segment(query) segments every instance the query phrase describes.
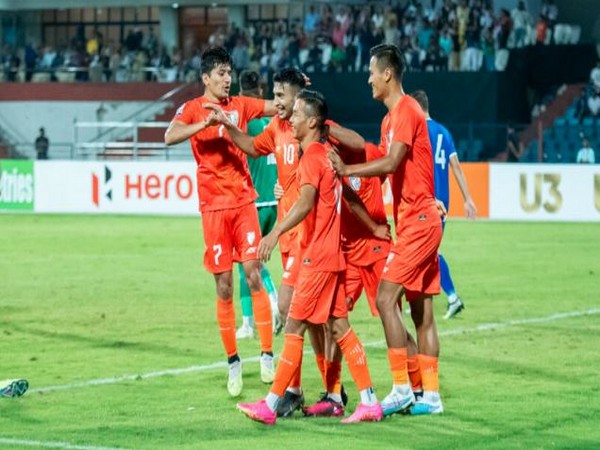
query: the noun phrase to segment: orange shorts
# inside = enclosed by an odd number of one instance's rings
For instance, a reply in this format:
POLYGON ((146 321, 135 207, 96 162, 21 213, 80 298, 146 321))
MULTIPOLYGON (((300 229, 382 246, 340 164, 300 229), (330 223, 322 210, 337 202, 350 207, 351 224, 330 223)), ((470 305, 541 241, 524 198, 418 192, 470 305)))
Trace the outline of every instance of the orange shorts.
POLYGON ((260 226, 256 207, 253 202, 238 208, 206 212, 202 214, 203 231, 206 248, 204 256, 204 266, 209 272, 214 274, 231 271, 234 262, 243 262, 257 259, 257 247, 261 237, 260 226))
POLYGON ((300 269, 300 259, 297 255, 288 253, 283 253, 281 254, 284 271, 282 277, 281 284, 292 287, 295 287, 300 269))
POLYGON ((343 282, 343 272, 326 272, 302 270, 299 274, 295 290, 290 304, 289 315, 292 319, 300 321, 307 321, 314 324, 323 324, 327 322, 330 317, 346 318, 348 314, 343 282))
POLYGON ((376 305, 376 297, 380 278, 386 263, 386 259, 381 259, 367 266, 358 266, 347 263, 345 278, 345 285, 346 297, 348 300, 348 310, 352 311, 364 288, 372 315, 377 317, 379 314, 376 305))
POLYGON ((415 293, 433 295, 440 294, 440 277, 438 251, 442 236, 442 230, 441 221, 430 223, 415 227, 405 227, 398 232, 398 240, 389 253, 381 279, 402 285, 407 293, 407 300, 410 301, 415 298, 415 293))

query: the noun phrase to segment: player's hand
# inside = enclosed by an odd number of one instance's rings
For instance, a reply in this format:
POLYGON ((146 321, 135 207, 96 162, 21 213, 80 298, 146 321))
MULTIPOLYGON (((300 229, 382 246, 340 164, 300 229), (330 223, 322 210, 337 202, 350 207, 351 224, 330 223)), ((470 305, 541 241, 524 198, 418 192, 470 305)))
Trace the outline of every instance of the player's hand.
POLYGON ((438 212, 442 220, 445 220, 447 216, 447 211, 445 206, 443 202, 437 199, 436 200, 435 199, 438 212))
POLYGON ((373 230, 373 234, 377 239, 389 241, 392 238, 390 228, 388 224, 377 224, 376 228, 373 230))
POLYGON ((465 211, 467 219, 475 219, 477 214, 477 210, 476 206, 471 198, 470 198, 465 201, 464 206, 465 211))
POLYGON ((277 236, 272 232, 262 238, 259 244, 258 249, 257 255, 260 261, 265 262, 269 261, 271 254, 273 250, 277 244, 277 236))
POLYGON ((334 151, 330 150, 328 153, 329 158, 332 163, 334 170, 341 176, 346 176, 346 167, 339 155, 334 151))
POLYGON ((209 126, 218 125, 226 125, 230 123, 226 115, 220 106, 210 103, 203 103, 202 107, 211 111, 211 112, 206 120, 209 126))
POLYGON ((280 200, 283 196, 284 194, 284 190, 282 186, 280 184, 276 183, 274 186, 274 196, 276 200, 280 200))

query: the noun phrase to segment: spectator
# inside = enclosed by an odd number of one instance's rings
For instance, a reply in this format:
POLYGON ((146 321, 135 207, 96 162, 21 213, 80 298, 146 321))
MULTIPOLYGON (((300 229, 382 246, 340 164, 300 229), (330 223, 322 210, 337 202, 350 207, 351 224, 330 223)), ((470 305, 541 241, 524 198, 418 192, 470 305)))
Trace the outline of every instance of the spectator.
POLYGON ((314 5, 311 4, 308 11, 305 16, 304 24, 304 28, 305 32, 310 34, 315 32, 317 28, 319 21, 319 14, 316 10, 314 5))
POLYGON ((506 148, 507 154, 507 162, 518 162, 522 154, 524 149, 523 145, 520 141, 518 134, 512 124, 507 124, 507 144, 506 148))
POLYGON ((146 49, 152 57, 158 52, 159 46, 158 40, 154 32, 154 28, 150 25, 148 35, 144 39, 142 47, 146 49))
POLYGON ((587 99, 587 105, 589 113, 593 117, 598 117, 600 112, 600 91, 592 89, 589 93, 587 99))
POLYGON ((540 14, 536 26, 536 44, 540 45, 544 45, 546 43, 548 30, 548 22, 546 18, 543 14, 540 14))
POLYGON ((498 20, 497 27, 497 33, 498 49, 506 49, 507 47, 509 37, 512 30, 512 22, 509 11, 505 9, 502 9, 498 20))
POLYGON ((519 0, 517 7, 513 9, 511 13, 511 17, 513 24, 514 47, 519 48, 526 44, 527 31, 530 24, 530 16, 525 6, 525 2, 523 0, 519 0))
POLYGON ((48 159, 48 155, 49 141, 45 134, 45 130, 43 127, 39 129, 39 135, 35 141, 35 148, 37 155, 37 159, 44 160, 48 159))
POLYGON ((231 56, 234 70, 239 74, 244 70, 248 68, 250 60, 248 48, 243 37, 239 37, 236 44, 231 53, 231 56))
POLYGON ((590 81, 592 85, 593 88, 598 92, 600 92, 600 59, 598 59, 596 63, 596 65, 592 70, 590 74, 590 81))
POLYGON ((481 46, 485 68, 488 71, 495 71, 495 45, 492 33, 490 29, 484 29, 482 35, 481 42, 481 46))
POLYGON ((471 20, 467 28, 465 35, 466 49, 464 53, 464 58, 462 64, 462 70, 471 71, 477 71, 480 69, 482 60, 481 43, 480 34, 478 26, 478 21, 474 20, 471 20))
POLYGON ((25 81, 29 83, 32 79, 34 71, 37 65, 38 55, 36 50, 33 45, 34 44, 28 43, 25 49, 25 53, 24 58, 26 71, 25 76, 25 81))
POLYGON ((384 22, 383 26, 386 44, 392 44, 396 45, 398 42, 398 18, 396 12, 388 5, 384 18, 384 22))
POLYGON ((552 31, 555 24, 556 24, 559 12, 554 0, 543 0, 542 3, 541 13, 547 20, 549 29, 552 31))
POLYGON ((594 150, 590 146, 588 140, 584 137, 582 140, 582 148, 577 152, 576 162, 580 164, 595 164, 595 155, 594 150))
POLYGON ((432 39, 434 36, 434 31, 431 26, 430 22, 425 17, 422 21, 421 26, 417 34, 418 40, 418 45, 420 49, 424 50, 428 50, 432 39))
POLYGON ((464 39, 469 19, 469 8, 466 0, 460 0, 458 7, 456 9, 456 16, 458 23, 458 36, 461 49, 464 43, 464 39))

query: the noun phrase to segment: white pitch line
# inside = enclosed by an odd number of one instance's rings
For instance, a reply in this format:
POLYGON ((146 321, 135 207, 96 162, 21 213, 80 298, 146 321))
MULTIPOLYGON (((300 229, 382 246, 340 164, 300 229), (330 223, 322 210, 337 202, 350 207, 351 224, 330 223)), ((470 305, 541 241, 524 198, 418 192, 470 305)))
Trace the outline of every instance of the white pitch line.
POLYGON ((53 448, 65 450, 126 450, 122 448, 98 446, 84 445, 77 445, 64 442, 48 441, 40 441, 16 439, 0 438, 0 446, 9 445, 14 445, 47 448, 53 448))
MULTIPOLYGON (((227 367, 227 361, 223 361, 204 365, 196 365, 185 368, 169 369, 141 374, 129 375, 100 379, 94 379, 82 382, 50 386, 40 388, 30 389, 29 392, 34 393, 42 393, 101 385, 114 384, 125 381, 131 381, 171 375, 177 375, 208 371, 214 369, 223 368, 227 367)), ((469 328, 459 328, 440 332, 439 336, 454 336, 463 334, 489 331, 503 329, 515 326, 540 323, 546 323, 558 320, 600 314, 600 308, 594 308, 584 311, 576 311, 565 313, 559 313, 544 317, 511 320, 506 322, 488 323, 469 328)), ((385 340, 379 340, 365 343, 364 347, 377 347, 385 344, 385 340)), ((249 358, 244 358, 242 362, 257 362, 260 357, 251 357, 249 358)), ((309 349, 306 353, 310 353, 309 349)))

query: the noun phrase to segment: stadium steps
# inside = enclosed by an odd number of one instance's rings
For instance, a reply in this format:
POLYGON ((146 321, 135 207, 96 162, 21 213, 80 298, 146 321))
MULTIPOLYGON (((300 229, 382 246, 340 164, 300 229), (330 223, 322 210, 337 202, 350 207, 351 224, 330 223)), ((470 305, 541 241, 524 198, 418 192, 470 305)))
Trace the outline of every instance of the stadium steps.
MULTIPOLYGON (((158 113, 150 116, 142 116, 141 113, 136 114, 127 120, 135 121, 158 122, 170 122, 176 112, 178 107, 188 100, 203 95, 198 83, 197 81, 183 84, 157 99, 156 102, 168 102, 169 106, 158 113)), ((146 159, 155 158, 164 159, 164 150, 157 151, 151 144, 163 144, 165 128, 140 128, 138 131, 138 137, 139 149, 136 157, 146 159), (143 144, 150 144, 146 146, 143 144)), ((96 153, 96 157, 100 159, 130 159, 134 156, 132 149, 119 147, 112 148, 108 147, 104 151, 96 153)), ((117 140, 121 143, 131 143, 134 139, 130 136, 117 140)))
POLYGON ((544 131, 553 125, 556 119, 565 115, 573 104, 575 100, 581 93, 582 88, 585 84, 574 84, 572 85, 566 85, 553 102, 546 107, 545 111, 541 112, 537 119, 533 120, 529 127, 524 130, 521 134, 521 139, 526 147, 531 143, 531 141, 537 138, 540 122, 544 131))

